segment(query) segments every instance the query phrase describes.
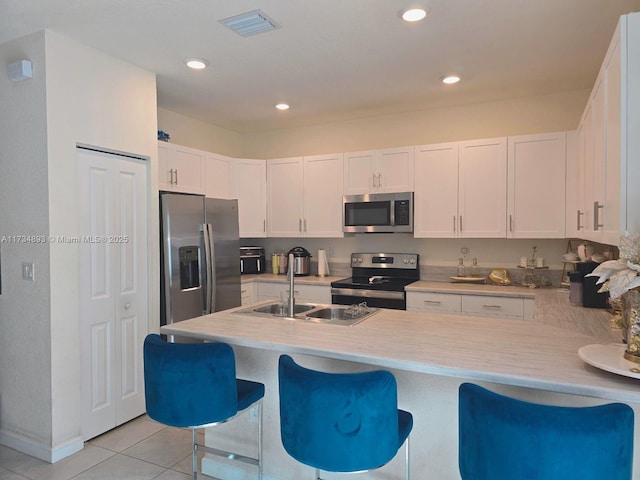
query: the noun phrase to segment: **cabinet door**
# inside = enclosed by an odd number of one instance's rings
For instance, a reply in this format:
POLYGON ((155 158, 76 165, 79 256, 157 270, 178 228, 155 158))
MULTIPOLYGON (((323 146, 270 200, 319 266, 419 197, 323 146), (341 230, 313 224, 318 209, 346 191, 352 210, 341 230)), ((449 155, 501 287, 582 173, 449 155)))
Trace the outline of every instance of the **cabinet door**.
POLYGON ((546 134, 508 137, 508 238, 565 238, 565 180, 566 158, 566 131, 546 134))
POLYGON ((239 221, 239 232, 241 238, 260 238, 266 236, 266 160, 234 159, 231 165, 232 183, 232 189, 231 196, 238 199, 239 221))
POLYGON ((303 161, 301 157, 267 161, 267 231, 269 237, 299 237, 303 235, 304 214, 303 209, 303 161))
POLYGON ((520 298, 499 297, 472 295, 462 295, 462 314, 495 317, 505 317, 517 319, 525 319, 525 314, 524 299, 520 298))
POLYGON ((459 143, 459 217, 458 222, 459 236, 470 238, 506 238, 506 216, 507 146, 506 137, 463 142, 459 143))
POLYGON ((231 199, 231 158, 220 155, 207 153, 205 157, 205 193, 206 197, 210 198, 231 199))
POLYGON ((173 174, 172 167, 169 166, 169 150, 171 149, 172 145, 166 142, 158 142, 158 186, 159 190, 171 190, 173 187, 173 174))
POLYGON ((304 235, 308 237, 343 237, 342 224, 343 158, 341 154, 304 157, 304 218, 303 225, 304 235))
POLYGON ((583 135, 580 130, 567 132, 566 181, 565 233, 567 238, 579 238, 581 234, 581 227, 583 223, 582 202, 582 194, 583 190, 581 182, 580 170, 581 158, 583 151, 581 144, 583 140, 583 135))
POLYGON ((246 283, 241 283, 241 306, 247 306, 251 305, 256 302, 256 292, 255 283, 246 283))
POLYGON ((414 237, 421 238, 452 238, 457 236, 458 228, 458 143, 445 143, 447 144, 426 145, 416 147, 415 172, 415 180, 414 237))
POLYGON ((387 149, 380 151, 373 173, 377 178, 374 186, 375 192, 407 192, 414 191, 414 156, 415 148, 412 146, 399 148, 387 149))
POLYGON ((373 192, 377 183, 377 178, 374 173, 374 167, 376 156, 376 152, 372 151, 362 151, 360 152, 352 152, 344 154, 344 194, 348 195, 353 194, 364 194, 373 192))
POLYGON ((605 192, 605 157, 606 127, 605 123, 606 107, 606 93, 604 81, 604 75, 601 75, 598 80, 592 96, 591 104, 592 116, 593 154, 591 159, 592 163, 591 167, 588 171, 587 183, 588 187, 587 192, 590 192, 589 201, 587 206, 591 205, 592 219, 592 232, 590 233, 591 239, 601 242, 603 239, 605 192))
POLYGON ((605 154, 606 162, 604 202, 603 237, 602 242, 610 244, 618 244, 620 235, 628 227, 623 220, 621 208, 621 186, 622 172, 621 168, 622 156, 622 90, 620 33, 618 28, 615 34, 607 55, 604 68, 605 76, 606 113, 605 121, 606 129, 605 154))
POLYGON ((204 177, 204 152, 202 151, 182 146, 174 145, 169 152, 169 163, 175 172, 174 175, 174 190, 186 193, 201 194, 205 194, 204 177))

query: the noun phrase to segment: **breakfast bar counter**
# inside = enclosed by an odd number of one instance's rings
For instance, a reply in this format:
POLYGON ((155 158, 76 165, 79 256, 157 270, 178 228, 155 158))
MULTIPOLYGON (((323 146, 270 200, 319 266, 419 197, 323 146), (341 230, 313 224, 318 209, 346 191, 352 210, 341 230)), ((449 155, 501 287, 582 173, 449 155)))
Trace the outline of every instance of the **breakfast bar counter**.
MULTIPOLYGON (((414 413, 415 425, 412 440, 412 470, 416 473, 430 470, 438 480, 457 479, 457 389, 460 383, 469 381, 483 385, 498 392, 531 401, 570 405, 595 405, 612 401, 620 401, 631 405, 640 418, 640 380, 610 373, 586 364, 578 357, 578 349, 589 344, 608 343, 612 340, 545 323, 544 317, 552 314, 553 301, 548 305, 542 304, 536 312, 543 322, 391 310, 382 310, 352 327, 321 324, 272 316, 259 317, 235 312, 246 307, 220 312, 163 327, 160 332, 213 341, 222 341, 231 344, 236 352, 239 376, 265 383, 267 390, 265 401, 265 433, 274 443, 265 454, 265 478, 281 479, 300 478, 307 473, 286 456, 279 442, 277 383, 277 357, 285 352, 299 359, 303 365, 328 371, 353 371, 382 368, 392 371, 399 381, 399 406, 414 413)), ((401 471, 401 462, 394 466, 395 459, 387 469, 401 471)), ((211 461, 211 474, 222 474, 211 461)), ((640 472, 636 467, 634 479, 640 479, 640 472)), ((566 296, 555 301, 564 305, 566 296)), ((216 442, 212 434, 206 441, 216 442)))

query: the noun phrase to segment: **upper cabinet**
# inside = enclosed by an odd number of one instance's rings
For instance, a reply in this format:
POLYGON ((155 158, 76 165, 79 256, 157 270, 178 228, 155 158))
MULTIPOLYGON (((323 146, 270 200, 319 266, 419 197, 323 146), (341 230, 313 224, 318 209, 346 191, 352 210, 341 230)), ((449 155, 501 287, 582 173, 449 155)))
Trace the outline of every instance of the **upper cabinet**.
POLYGON ((270 160, 267 161, 268 237, 342 237, 342 190, 343 154, 333 154, 270 160))
POLYGON ((239 230, 241 238, 257 238, 266 237, 266 160, 233 159, 231 166, 231 198, 238 198, 239 222, 239 230))
POLYGON ((228 199, 232 198, 231 173, 233 159, 222 155, 210 153, 205 153, 205 197, 212 198, 228 199))
POLYGON ((344 194, 358 194, 400 192, 414 191, 414 146, 406 147, 367 151, 344 153, 344 194))
POLYGON ((507 238, 565 238, 565 182, 567 133, 563 132, 545 134, 508 137, 507 224, 507 238))
POLYGON ((204 173, 204 160, 205 152, 190 148, 164 142, 158 142, 158 152, 159 190, 187 193, 200 194, 205 194, 204 173))
POLYGON ((640 136, 636 134, 640 129, 640 13, 632 13, 621 17, 599 73, 578 129, 579 166, 580 170, 578 191, 582 191, 574 217, 583 219, 579 237, 603 243, 617 244, 623 231, 640 232, 640 189, 634 188, 640 182, 640 136))
POLYGON ((506 238, 506 218, 507 146, 506 137, 444 144, 416 146, 415 173, 415 217, 414 236, 426 238, 506 238))

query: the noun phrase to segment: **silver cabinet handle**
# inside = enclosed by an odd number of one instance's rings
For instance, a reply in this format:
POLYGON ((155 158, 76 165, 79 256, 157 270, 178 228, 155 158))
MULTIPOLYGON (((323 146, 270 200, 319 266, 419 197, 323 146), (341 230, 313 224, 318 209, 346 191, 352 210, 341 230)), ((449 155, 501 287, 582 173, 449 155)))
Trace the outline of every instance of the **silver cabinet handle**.
POLYGON ((266 232, 266 219, 263 219, 263 232, 266 232))
POLYGON ((179 170, 175 169, 175 185, 178 185, 178 171, 179 170))
POLYGON ((381 177, 382 175, 379 171, 378 173, 378 187, 380 188, 382 186, 381 183, 381 177))
POLYGON ((424 303, 429 304, 440 304, 443 302, 439 301, 429 300, 424 300, 424 303))
POLYGON ((600 205, 598 201, 594 201, 594 231, 598 231, 600 227, 604 227, 604 224, 601 224, 599 218, 599 210, 604 208, 604 205, 600 205))
POLYGON ((374 173, 372 173, 372 188, 376 188, 376 174, 374 173))
POLYGON ((168 182, 171 186, 173 183, 173 169, 170 169, 168 172, 168 182))
POLYGON ((304 227, 304 230, 303 230, 305 234, 307 231, 307 221, 305 218, 303 223, 304 227))
POLYGON ((302 232, 302 220, 303 219, 299 218, 299 232, 302 232))
POLYGON ((131 306, 132 305, 128 302, 124 305, 124 309, 127 310, 129 310, 131 306))
MULTIPOLYGON (((295 295, 296 294, 299 294, 299 291, 298 290, 294 290, 295 295)), ((290 289, 286 289, 286 292, 289 293, 290 291, 290 289)))
POLYGON ((501 305, 483 304, 482 307, 485 308, 497 309, 501 309, 502 307, 501 305))
POLYGON ((579 208, 577 211, 577 229, 578 231, 584 228, 581 224, 581 216, 584 215, 584 211, 583 213, 579 208))
POLYGON ((513 232, 513 221, 512 214, 510 214, 509 217, 509 231, 512 232, 513 232))
POLYGON ((463 228, 463 222, 462 217, 460 214, 459 221, 459 231, 462 232, 463 228))

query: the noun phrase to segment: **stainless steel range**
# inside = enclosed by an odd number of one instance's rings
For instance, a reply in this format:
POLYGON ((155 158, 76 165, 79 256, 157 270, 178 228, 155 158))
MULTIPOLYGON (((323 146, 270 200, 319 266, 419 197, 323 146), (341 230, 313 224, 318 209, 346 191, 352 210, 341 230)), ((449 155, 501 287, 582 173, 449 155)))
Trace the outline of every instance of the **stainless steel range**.
POLYGON ((353 253, 351 257, 352 277, 331 282, 332 304, 351 305, 366 302, 368 306, 383 308, 406 310, 406 297, 405 286, 420 279, 419 260, 419 254, 393 253, 353 253))

